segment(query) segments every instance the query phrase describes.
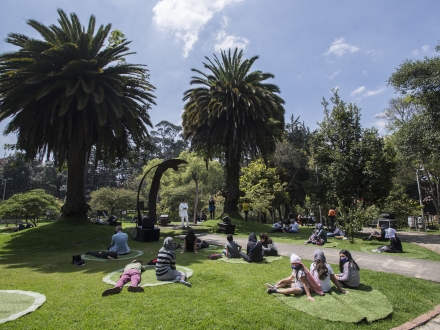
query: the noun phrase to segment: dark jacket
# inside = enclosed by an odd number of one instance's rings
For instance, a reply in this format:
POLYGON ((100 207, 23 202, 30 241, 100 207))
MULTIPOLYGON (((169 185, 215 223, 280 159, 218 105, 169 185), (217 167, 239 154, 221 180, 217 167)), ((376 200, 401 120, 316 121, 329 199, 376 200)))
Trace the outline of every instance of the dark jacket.
POLYGON ((247 249, 247 261, 250 262, 259 262, 263 261, 262 249, 262 245, 261 241, 257 240, 256 234, 253 231, 249 236, 248 240, 247 249))

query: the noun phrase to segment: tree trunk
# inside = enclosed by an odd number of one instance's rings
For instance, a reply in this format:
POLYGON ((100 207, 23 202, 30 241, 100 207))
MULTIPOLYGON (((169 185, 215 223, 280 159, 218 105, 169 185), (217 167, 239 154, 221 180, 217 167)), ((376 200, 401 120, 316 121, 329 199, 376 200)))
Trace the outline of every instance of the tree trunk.
POLYGON ((68 173, 67 184, 66 201, 64 205, 62 206, 61 211, 64 216, 75 218, 78 220, 86 219, 87 212, 90 210, 90 206, 86 203, 84 189, 84 174, 86 162, 86 157, 87 153, 86 150, 82 150, 74 157, 70 157, 67 161, 68 173))
POLYGON ((238 212, 239 188, 240 161, 240 158, 231 156, 232 157, 226 160, 225 169, 225 188, 223 192, 223 197, 225 197, 224 208, 224 213, 230 215, 238 212))

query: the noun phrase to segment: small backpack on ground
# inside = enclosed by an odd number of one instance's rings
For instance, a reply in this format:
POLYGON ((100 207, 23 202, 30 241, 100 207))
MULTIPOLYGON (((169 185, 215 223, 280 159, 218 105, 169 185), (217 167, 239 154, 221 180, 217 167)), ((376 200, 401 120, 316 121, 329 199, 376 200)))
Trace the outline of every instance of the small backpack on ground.
POLYGON ((222 254, 212 254, 208 256, 209 259, 214 260, 222 258, 222 254))

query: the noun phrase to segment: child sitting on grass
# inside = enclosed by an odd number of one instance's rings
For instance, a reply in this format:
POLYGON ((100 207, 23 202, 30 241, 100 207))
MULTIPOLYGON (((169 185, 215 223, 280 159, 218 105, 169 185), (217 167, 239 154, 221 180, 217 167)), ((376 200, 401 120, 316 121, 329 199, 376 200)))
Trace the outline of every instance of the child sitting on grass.
POLYGON ((341 273, 336 276, 341 286, 355 289, 359 286, 360 282, 360 278, 359 267, 352 257, 350 252, 347 250, 341 250, 339 254, 340 258, 339 267, 341 273))
POLYGON ((133 260, 131 263, 125 266, 123 274, 120 277, 114 288, 108 289, 103 292, 101 296, 106 296, 115 294, 119 294, 121 292, 124 285, 125 284, 131 281, 131 285, 129 286, 127 290, 134 293, 137 292, 144 292, 143 288, 138 286, 141 280, 141 271, 145 270, 142 266, 142 261, 138 260, 133 260))
POLYGON ((321 295, 324 294, 319 283, 317 282, 307 269, 302 263, 300 258, 296 255, 292 253, 290 260, 292 270, 292 274, 288 277, 279 281, 274 285, 266 283, 267 293, 271 294, 274 293, 279 293, 287 295, 292 294, 296 295, 300 295, 307 294, 308 300, 310 301, 314 301, 314 299, 311 295, 312 290, 313 291, 321 295))
POLYGON ((330 280, 333 282, 340 292, 344 294, 348 292, 342 288, 335 276, 331 265, 326 262, 326 258, 322 250, 319 249, 314 252, 314 261, 310 267, 310 272, 314 277, 321 285, 323 291, 328 293, 331 289, 331 285, 330 280))

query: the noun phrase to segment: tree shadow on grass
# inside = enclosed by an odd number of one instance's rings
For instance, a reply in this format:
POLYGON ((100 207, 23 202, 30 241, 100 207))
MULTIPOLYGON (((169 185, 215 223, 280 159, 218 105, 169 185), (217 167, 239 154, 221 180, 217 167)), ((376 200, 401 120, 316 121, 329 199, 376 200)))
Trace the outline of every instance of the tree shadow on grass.
MULTIPOLYGON (((122 268, 131 260, 109 260, 105 262, 99 262, 92 260, 86 260, 85 266, 74 266, 71 259, 75 255, 81 255, 89 251, 107 250, 114 232, 115 228, 108 226, 98 226, 90 222, 76 223, 74 221, 60 220, 54 223, 21 231, 5 236, 4 243, 0 245, 0 262, 4 269, 15 269, 24 268, 44 273, 52 273, 56 272, 67 273, 74 273, 78 272, 87 273, 107 272, 115 269, 122 268)), ((129 236, 128 244, 131 249, 143 251, 143 255, 136 258, 146 263, 157 257, 157 253, 162 246, 164 238, 169 236, 173 238, 181 234, 182 230, 173 230, 161 233, 159 241, 151 242, 142 242, 131 239, 131 231, 135 224, 127 224, 123 229, 129 236)), ((180 254, 180 250, 176 250, 177 264, 188 267, 192 264, 204 261, 207 255, 203 253, 195 254, 180 254)), ((179 243, 179 239, 174 240, 179 243)))

